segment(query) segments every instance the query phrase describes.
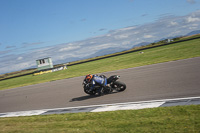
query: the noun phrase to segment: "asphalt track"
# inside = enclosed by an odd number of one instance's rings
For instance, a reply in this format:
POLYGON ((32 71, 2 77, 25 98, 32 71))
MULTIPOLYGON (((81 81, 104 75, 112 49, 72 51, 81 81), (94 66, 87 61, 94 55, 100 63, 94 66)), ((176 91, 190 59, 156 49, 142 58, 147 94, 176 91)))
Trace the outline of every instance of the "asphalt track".
POLYGON ((108 77, 116 74, 121 76, 120 81, 126 82, 127 88, 124 92, 114 93, 98 97, 96 96, 89 96, 84 93, 82 87, 82 81, 84 77, 79 77, 68 79, 66 79, 50 82, 34 85, 16 88, 13 89, 0 91, 0 113, 8 112, 23 111, 44 109, 59 108, 94 105, 103 104, 144 101, 164 99, 177 98, 192 97, 196 97, 200 96, 200 56, 195 58, 187 59, 156 64, 133 68, 126 69, 104 73, 108 77))

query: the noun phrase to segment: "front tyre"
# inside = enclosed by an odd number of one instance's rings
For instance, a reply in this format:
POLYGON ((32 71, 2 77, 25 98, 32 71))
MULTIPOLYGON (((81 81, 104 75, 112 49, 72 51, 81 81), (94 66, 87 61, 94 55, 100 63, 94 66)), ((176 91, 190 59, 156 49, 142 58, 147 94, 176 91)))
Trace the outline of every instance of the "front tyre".
POLYGON ((94 91, 90 91, 89 87, 84 86, 84 92, 87 94, 91 95, 95 95, 97 93, 94 91))
POLYGON ((126 88, 126 84, 120 81, 116 81, 113 83, 113 87, 116 91, 120 92, 125 90, 126 88))

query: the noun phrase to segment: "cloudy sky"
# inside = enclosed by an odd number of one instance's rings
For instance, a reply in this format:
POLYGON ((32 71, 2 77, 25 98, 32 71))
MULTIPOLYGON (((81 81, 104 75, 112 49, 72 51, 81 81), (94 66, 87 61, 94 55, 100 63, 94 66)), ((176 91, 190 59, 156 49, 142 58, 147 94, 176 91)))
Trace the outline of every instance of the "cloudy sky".
POLYGON ((129 49, 142 42, 153 42, 162 38, 184 35, 192 31, 200 30, 200 0, 134 0, 0 0, 0 74, 25 69, 36 66, 35 60, 47 57, 52 57, 54 64, 59 63, 64 63, 83 58, 95 56, 99 53, 129 49))

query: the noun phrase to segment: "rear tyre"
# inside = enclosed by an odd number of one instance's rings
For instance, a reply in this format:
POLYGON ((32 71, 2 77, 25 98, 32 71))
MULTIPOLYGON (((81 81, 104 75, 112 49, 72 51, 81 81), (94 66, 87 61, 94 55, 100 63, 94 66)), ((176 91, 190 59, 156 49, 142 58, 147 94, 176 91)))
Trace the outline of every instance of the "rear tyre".
POLYGON ((116 81, 113 83, 113 87, 116 91, 120 92, 125 90, 126 88, 126 84, 120 81, 116 81))

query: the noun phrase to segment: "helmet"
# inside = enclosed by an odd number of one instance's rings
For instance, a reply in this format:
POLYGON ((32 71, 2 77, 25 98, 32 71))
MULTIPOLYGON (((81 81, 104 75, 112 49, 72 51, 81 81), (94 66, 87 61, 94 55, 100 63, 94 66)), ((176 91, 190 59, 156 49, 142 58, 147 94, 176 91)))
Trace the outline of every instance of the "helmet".
POLYGON ((85 79, 87 80, 85 81, 90 81, 92 79, 93 75, 89 74, 87 75, 86 75, 85 79))

